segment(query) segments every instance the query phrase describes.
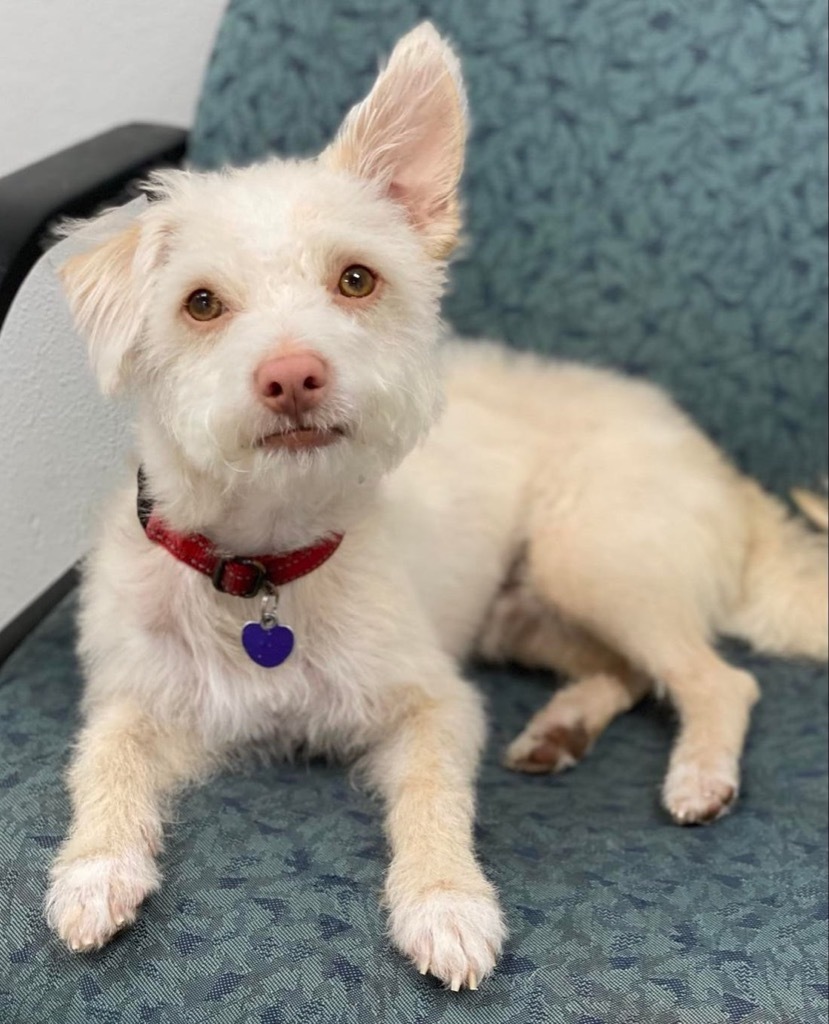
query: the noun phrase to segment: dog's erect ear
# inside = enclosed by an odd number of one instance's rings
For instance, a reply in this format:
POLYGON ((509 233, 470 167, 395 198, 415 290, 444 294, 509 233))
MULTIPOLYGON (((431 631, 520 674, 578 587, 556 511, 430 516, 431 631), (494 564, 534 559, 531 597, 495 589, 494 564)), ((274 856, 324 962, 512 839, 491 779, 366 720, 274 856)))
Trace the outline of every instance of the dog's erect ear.
POLYGON ((141 334, 144 317, 149 273, 160 259, 164 233, 159 226, 140 217, 124 226, 124 215, 119 209, 104 214, 95 221, 76 228, 70 225, 67 232, 81 240, 89 239, 93 247, 69 257, 58 272, 76 324, 88 341, 90 361, 102 392, 113 395, 124 383, 130 355, 141 334))
POLYGON ((467 128, 466 102, 459 60, 430 23, 423 23, 401 39, 367 98, 350 111, 334 141, 319 159, 327 166, 348 171, 377 182, 389 196, 404 207, 411 223, 423 238, 427 251, 436 258, 446 258, 457 243, 460 224, 458 185, 462 170, 467 128))

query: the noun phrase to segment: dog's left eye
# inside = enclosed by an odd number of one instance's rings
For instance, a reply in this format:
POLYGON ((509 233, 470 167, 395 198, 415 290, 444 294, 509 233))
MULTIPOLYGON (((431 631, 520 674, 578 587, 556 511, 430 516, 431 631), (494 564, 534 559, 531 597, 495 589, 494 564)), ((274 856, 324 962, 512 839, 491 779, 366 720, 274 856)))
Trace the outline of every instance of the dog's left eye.
POLYGON ((218 318, 224 311, 224 305, 215 293, 207 289, 198 289, 190 294, 185 303, 185 308, 189 316, 196 321, 204 322, 218 318))
POLYGON ((362 265, 351 265, 343 271, 339 280, 339 290, 342 295, 349 298, 365 298, 374 291, 376 284, 376 276, 366 267, 362 265))

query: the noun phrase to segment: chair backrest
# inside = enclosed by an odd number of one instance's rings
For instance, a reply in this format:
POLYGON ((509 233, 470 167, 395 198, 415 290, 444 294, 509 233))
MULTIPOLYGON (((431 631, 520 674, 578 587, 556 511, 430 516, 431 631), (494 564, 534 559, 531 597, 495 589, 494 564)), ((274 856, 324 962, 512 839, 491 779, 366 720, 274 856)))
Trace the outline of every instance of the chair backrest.
POLYGON ((506 338, 510 343, 566 357, 620 366, 664 383, 745 468, 779 488, 816 478, 826 467, 827 293, 826 0, 416 0, 232 0, 218 37, 192 136, 191 160, 204 168, 316 151, 330 138, 346 109, 369 89, 379 59, 410 26, 428 17, 453 40, 462 56, 474 122, 465 181, 468 246, 455 268, 445 315, 460 333, 506 338))

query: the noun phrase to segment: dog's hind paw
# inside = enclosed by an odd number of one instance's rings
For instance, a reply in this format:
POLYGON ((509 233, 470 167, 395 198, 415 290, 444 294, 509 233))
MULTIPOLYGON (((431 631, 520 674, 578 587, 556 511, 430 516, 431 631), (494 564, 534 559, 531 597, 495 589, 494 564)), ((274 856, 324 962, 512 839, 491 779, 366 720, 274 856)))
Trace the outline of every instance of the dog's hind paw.
POLYGON ((465 988, 474 990, 493 970, 506 934, 503 918, 493 888, 482 879, 482 885, 476 885, 474 891, 467 891, 449 883, 433 885, 416 898, 407 898, 405 906, 392 906, 390 916, 390 933, 397 948, 413 962, 421 974, 432 974, 453 992, 465 988))
POLYGON ((681 825, 707 824, 714 821, 728 813, 736 801, 739 789, 739 779, 737 770, 734 766, 708 767, 693 762, 677 761, 671 765, 663 786, 663 803, 675 822, 681 825))
POLYGON ((50 887, 46 897, 45 908, 47 922, 72 952, 88 952, 102 947, 121 929, 133 923, 139 906, 150 892, 158 888, 160 875, 151 856, 142 851, 128 855, 87 857, 57 861, 52 870, 50 887))
POLYGON ((507 749, 504 758, 504 765, 513 770, 529 773, 560 772, 574 766, 586 755, 592 744, 591 737, 581 723, 567 724, 551 723, 540 729, 538 723, 534 723, 513 741, 507 749))

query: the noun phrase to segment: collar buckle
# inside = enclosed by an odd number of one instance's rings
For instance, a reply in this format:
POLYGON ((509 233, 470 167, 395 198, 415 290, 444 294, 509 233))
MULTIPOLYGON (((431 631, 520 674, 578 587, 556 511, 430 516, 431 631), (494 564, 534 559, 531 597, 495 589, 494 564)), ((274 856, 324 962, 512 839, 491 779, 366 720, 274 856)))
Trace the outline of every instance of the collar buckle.
POLYGON ((255 559, 242 557, 230 557, 228 558, 219 558, 211 575, 213 586, 218 592, 245 598, 251 598, 256 596, 268 580, 267 570, 263 564, 255 559), (225 570, 230 566, 237 566, 254 571, 254 575, 249 586, 244 591, 235 586, 230 590, 225 587, 224 582, 225 570))

